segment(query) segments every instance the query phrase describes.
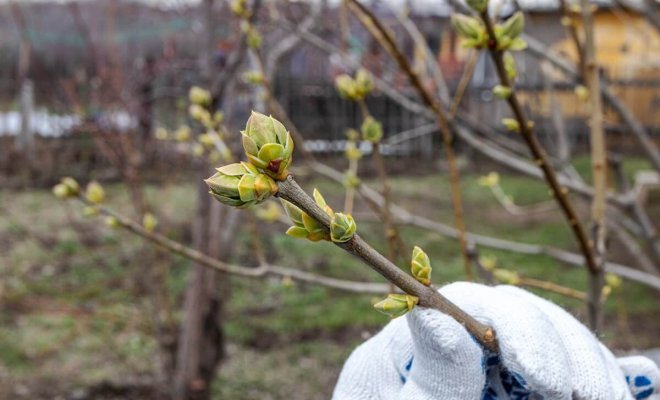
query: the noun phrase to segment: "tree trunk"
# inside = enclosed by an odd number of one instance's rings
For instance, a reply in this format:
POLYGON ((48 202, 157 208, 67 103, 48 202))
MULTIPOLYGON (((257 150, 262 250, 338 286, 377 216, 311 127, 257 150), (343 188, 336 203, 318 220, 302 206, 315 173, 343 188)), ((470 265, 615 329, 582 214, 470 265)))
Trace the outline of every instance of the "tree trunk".
MULTIPOLYGON (((224 345, 223 322, 224 303, 229 295, 229 285, 224 275, 200 265, 195 265, 185 294, 183 319, 177 349, 176 369, 174 379, 175 400, 204 400, 210 397, 210 387, 218 364, 225 355, 224 345)), ((227 259, 233 238, 232 233, 239 216, 234 210, 223 207, 209 196, 206 184, 201 179, 198 188, 198 209, 193 229, 193 240, 195 248, 219 259, 227 259)))

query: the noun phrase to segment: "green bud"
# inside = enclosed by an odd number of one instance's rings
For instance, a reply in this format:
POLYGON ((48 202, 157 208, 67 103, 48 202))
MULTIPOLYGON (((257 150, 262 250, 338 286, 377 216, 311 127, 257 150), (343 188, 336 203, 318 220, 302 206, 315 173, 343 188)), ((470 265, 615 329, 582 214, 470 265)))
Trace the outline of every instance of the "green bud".
POLYGON ((212 148, 215 144, 213 139, 212 137, 212 133, 205 133, 198 136, 197 139, 199 143, 206 147, 212 148))
POLYGON ((621 278, 615 274, 609 273, 605 275, 605 283, 613 289, 616 289, 620 287, 623 283, 621 278))
POLYGON ((387 298, 375 304, 374 303, 374 308, 380 312, 390 316, 392 319, 403 315, 414 308, 418 304, 419 300, 417 297, 405 294, 389 294, 387 298))
POLYGON ((432 269, 430 264, 430 260, 427 254, 419 247, 415 246, 412 253, 411 270, 413 276, 421 283, 427 286, 431 284, 431 275, 432 269))
POLYGON ((191 132, 190 128, 184 125, 182 125, 176 130, 175 135, 175 139, 180 142, 183 142, 188 141, 191 137, 191 132))
POLYGON ((466 0, 467 4, 474 10, 480 13, 486 11, 488 7, 488 0, 466 0))
POLYGON ((517 76, 517 71, 516 67, 515 60, 511 54, 512 53, 506 52, 503 57, 503 60, 505 71, 508 77, 511 81, 515 80, 517 76))
POLYGON ((215 150, 214 150, 210 152, 207 158, 208 162, 211 164, 215 164, 223 158, 221 153, 219 151, 215 150))
POLYGON ((78 195, 80 191, 80 187, 78 183, 74 178, 70 177, 65 177, 61 179, 61 183, 65 186, 66 186, 70 196, 76 196, 78 195))
POLYGON ((381 124, 372 117, 368 115, 363 122, 361 128, 363 139, 369 141, 373 143, 377 143, 381 140, 383 135, 382 128, 381 124))
POLYGON ((352 128, 350 128, 346 130, 345 134, 346 136, 349 141, 356 141, 359 139, 360 135, 358 131, 352 128))
POLYGON ((479 256, 479 261, 483 268, 488 271, 492 271, 496 267, 497 263, 497 258, 493 256, 481 256, 480 258, 479 256))
POLYGON ((99 183, 95 181, 90 181, 86 188, 85 196, 88 201, 94 204, 101 204, 105 199, 105 192, 103 188, 99 183))
POLYGON ((287 169, 291 162, 294 144, 290 134, 280 122, 273 118, 253 111, 251 116, 247 122, 245 131, 242 132, 243 146, 249 162, 274 179, 279 180, 284 180, 289 174, 287 169))
POLYGON ((359 94, 358 86, 354 80, 347 74, 341 74, 335 78, 335 86, 340 96, 348 100, 357 101, 362 99, 359 94))
POLYGON ((333 217, 334 213, 334 211, 328 206, 326 201, 318 189, 315 188, 313 191, 313 197, 318 206, 324 210, 330 217, 333 217))
POLYGON ((491 172, 487 175, 482 177, 480 177, 478 181, 479 185, 487 187, 493 187, 497 185, 498 185, 499 179, 499 174, 496 172, 491 172))
POLYGON ((358 160, 363 157, 362 156, 362 152, 359 150, 354 142, 348 142, 346 147, 345 152, 346 157, 350 160, 358 160))
POLYGON ((60 183, 54 186, 52 190, 54 195, 59 199, 63 199, 77 196, 80 191, 79 185, 76 180, 70 177, 65 177, 61 179, 60 183))
MULTIPOLYGON (((318 221, 302 211, 298 207, 287 201, 280 199, 285 211, 294 225, 287 230, 286 234, 293 237, 307 239, 311 241, 330 240, 330 236, 326 228, 318 221)), ((332 217, 334 213, 326 203, 320 193, 315 189, 314 194, 315 200, 319 206, 325 210, 332 217)))
POLYGON ((495 279, 500 282, 506 284, 515 285, 519 284, 520 280, 519 276, 517 272, 504 269, 494 269, 492 272, 495 279))
POLYGON ((235 15, 239 17, 243 15, 246 11, 246 0, 233 0, 231 3, 231 10, 235 15))
POLYGON ((514 39, 513 39, 508 48, 509 50, 514 51, 521 51, 527 48, 527 44, 524 39, 520 38, 522 37, 518 37, 514 39))
POLYGON ((109 217, 106 217, 105 222, 107 226, 114 228, 120 227, 121 225, 120 221, 115 217, 111 216, 107 216, 109 217))
POLYGON ((213 115, 213 121, 216 126, 221 124, 224 120, 224 114, 220 111, 216 111, 213 115))
POLYGON ((510 87, 505 86, 501 85, 498 85, 493 88, 493 93, 497 98, 504 99, 508 99, 511 95, 512 91, 510 87))
POLYGON ((520 126, 517 120, 512 118, 504 118, 503 120, 502 118, 502 123, 506 129, 512 132, 520 132, 520 126))
POLYGON ((261 85, 265 83, 265 79, 263 75, 258 71, 248 71, 243 74, 243 80, 248 83, 250 84, 257 85, 261 85))
POLYGON ((210 92, 202 88, 197 86, 193 86, 189 92, 189 99, 191 103, 196 104, 202 106, 207 106, 211 104, 211 96, 210 92))
POLYGON ((356 73, 354 81, 355 85, 356 93, 361 99, 365 98, 371 91, 373 88, 373 83, 371 75, 366 69, 360 68, 356 73))
POLYGON ((210 193, 219 201, 224 204, 238 208, 242 208, 261 203, 278 192, 277 184, 268 176, 259 172, 253 165, 244 162, 227 165, 217 169, 216 173, 205 181, 210 189, 210 193))
POLYGON ((189 114, 192 119, 197 121, 206 126, 209 126, 211 123, 211 118, 210 114, 207 109, 202 106, 198 104, 191 104, 188 109, 189 114))
POLYGON ((516 38, 522 33, 524 26, 524 17, 522 11, 518 11, 515 13, 501 25, 502 29, 502 34, 512 39, 516 38))
POLYGON ((361 181, 356 175, 353 171, 347 171, 344 178, 344 183, 345 187, 350 188, 356 188, 360 185, 361 181))
POLYGON ((144 214, 143 219, 143 226, 147 232, 153 232, 158 223, 158 221, 156 217, 151 213, 148 212, 144 214))
POLYGON ((303 212, 296 206, 286 200, 280 199, 280 201, 284 208, 287 215, 293 224, 297 227, 304 227, 303 220, 303 212))
POLYGON ((457 33, 462 37, 466 39, 473 40, 481 39, 484 27, 480 21, 476 18, 461 14, 454 14, 451 18, 452 25, 457 33))
POLYGON ((167 140, 168 136, 168 131, 164 128, 160 127, 155 130, 155 136, 157 140, 167 140))
POLYGON ((569 12, 576 14, 580 14, 581 12, 581 8, 580 4, 574 3, 576 4, 571 4, 569 7, 569 12))
POLYGON ((59 199, 65 199, 70 197, 69 190, 66 185, 60 183, 56 185, 52 188, 52 190, 53 194, 59 199))
POLYGON ((580 101, 587 101, 589 98, 589 90, 583 85, 579 85, 575 87, 574 91, 576 95, 580 101))
POLYGON ((251 25, 247 32, 246 42, 249 48, 254 49, 259 49, 261 47, 262 39, 260 34, 257 29, 256 29, 252 26, 251 25))
POLYGON ((204 153, 204 146, 199 143, 195 143, 192 148, 193 152, 193 155, 196 157, 201 157, 204 153))
POLYGON ((349 241, 353 237, 355 233, 357 228, 356 224, 354 220, 350 214, 344 214, 338 212, 333 215, 331 222, 331 239, 333 242, 337 242, 341 243, 349 241))

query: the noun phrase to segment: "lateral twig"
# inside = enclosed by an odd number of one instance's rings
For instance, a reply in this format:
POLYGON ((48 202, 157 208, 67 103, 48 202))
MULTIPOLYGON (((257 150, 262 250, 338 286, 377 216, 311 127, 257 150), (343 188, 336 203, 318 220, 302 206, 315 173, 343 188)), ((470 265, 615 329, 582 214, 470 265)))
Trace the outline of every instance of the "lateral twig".
POLYGON ((278 276, 284 278, 289 278, 293 280, 327 287, 333 289, 355 293, 364 293, 381 294, 389 292, 389 285, 380 283, 362 282, 352 281, 333 278, 285 267, 275 265, 265 264, 255 268, 226 263, 205 254, 156 232, 149 231, 139 224, 108 208, 91 204, 82 197, 77 198, 85 205, 94 206, 101 215, 112 217, 116 219, 120 227, 145 239, 167 250, 172 253, 181 255, 203 266, 228 274, 249 278, 261 278, 267 276, 278 276))

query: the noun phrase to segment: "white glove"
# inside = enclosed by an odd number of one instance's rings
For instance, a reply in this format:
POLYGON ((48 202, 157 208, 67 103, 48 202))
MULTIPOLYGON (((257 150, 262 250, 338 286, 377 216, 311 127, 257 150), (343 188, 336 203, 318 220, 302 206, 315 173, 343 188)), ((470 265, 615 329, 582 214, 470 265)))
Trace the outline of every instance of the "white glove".
POLYGON ((642 357, 615 358, 586 327, 561 308, 526 291, 510 286, 490 287, 478 284, 461 282, 442 287, 441 293, 476 319, 493 327, 496 332, 500 348, 499 355, 491 354, 483 349, 460 324, 450 317, 435 310, 417 307, 404 318, 394 319, 379 333, 358 347, 344 364, 332 400, 366 400, 509 399, 600 399, 604 400, 645 399, 660 391, 660 371, 652 361, 642 357))

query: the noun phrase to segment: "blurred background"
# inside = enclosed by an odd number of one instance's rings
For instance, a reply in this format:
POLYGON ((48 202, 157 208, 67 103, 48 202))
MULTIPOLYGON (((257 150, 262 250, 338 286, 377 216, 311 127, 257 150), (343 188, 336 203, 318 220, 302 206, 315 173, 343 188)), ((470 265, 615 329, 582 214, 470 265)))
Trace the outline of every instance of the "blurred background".
MULTIPOLYGON (((393 203, 404 208, 394 220, 405 256, 394 259, 406 269, 413 244, 423 247, 433 260, 435 284, 465 279, 463 260, 455 237, 449 179, 442 138, 404 73, 340 1, 247 1, 252 26, 260 33, 260 48, 247 46, 245 23, 232 12, 233 2, 218 0, 1 0, 0 11, 0 399, 327 399, 344 361, 353 348, 389 321, 370 306, 379 296, 343 292, 278 276, 250 279, 221 274, 107 222, 77 201, 58 201, 50 189, 67 175, 83 185, 95 180, 104 186, 106 207, 143 226, 157 221, 154 232, 220 260, 251 268, 267 263, 355 281, 384 282, 381 277, 328 242, 313 243, 283 235, 288 226, 276 201, 238 212, 212 201, 202 180, 230 158, 242 158, 240 134, 252 109, 271 113, 274 99, 297 132, 293 172, 305 189, 319 188, 333 208, 340 210, 345 201, 346 148, 355 145, 364 156, 355 171, 363 183, 380 191, 381 186, 370 143, 347 138, 346 131, 363 123, 359 106, 339 96, 333 80, 362 66, 370 71, 377 86, 366 99, 370 112, 382 125, 384 136, 379 149, 385 160, 393 203), (211 130, 190 114, 189 89, 195 85, 208 91, 210 115, 220 110, 224 119, 211 130)), ((513 271, 528 280, 525 287, 568 308, 584 322, 587 279, 573 235, 542 180, 536 179, 524 143, 498 122, 511 113, 492 93, 499 80, 487 55, 463 48, 448 19, 454 11, 450 3, 420 0, 363 2, 385 23, 424 84, 442 97, 458 99, 454 122, 465 217, 475 268, 484 270, 479 279, 492 282, 492 268, 513 271)), ((607 178, 614 197, 634 199, 622 206, 613 203, 607 258, 614 266, 609 277, 602 340, 619 354, 642 351, 657 356, 660 346, 660 256, 657 231, 660 218, 660 178, 651 151, 660 144, 660 46, 659 3, 654 0, 610 0, 594 2, 599 72, 614 101, 604 102, 605 129, 611 161, 607 178), (648 142, 639 142, 638 131, 645 132, 648 142)), ((588 109, 579 80, 551 60, 576 65, 580 63, 567 26, 565 4, 554 0, 499 2, 496 11, 505 18, 519 8, 526 16, 525 31, 544 52, 516 52, 517 90, 540 140, 558 171, 584 189, 591 181, 588 109)), ((362 197, 357 195, 353 212, 362 236, 385 254, 389 247, 378 215, 362 197)), ((589 224, 589 199, 576 191, 571 197, 587 228, 589 224)))

